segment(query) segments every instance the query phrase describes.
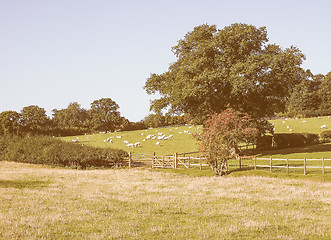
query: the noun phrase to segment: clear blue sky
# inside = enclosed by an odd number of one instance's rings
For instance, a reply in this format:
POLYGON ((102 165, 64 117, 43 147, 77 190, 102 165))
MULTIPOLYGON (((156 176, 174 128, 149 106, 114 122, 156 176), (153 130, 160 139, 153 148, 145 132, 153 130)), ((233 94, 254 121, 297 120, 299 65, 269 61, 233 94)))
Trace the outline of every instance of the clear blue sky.
POLYGON ((65 109, 70 102, 78 102, 83 108, 89 108, 92 101, 102 98, 110 98, 119 104, 121 115, 132 121, 139 121, 148 114, 151 97, 143 89, 146 79, 153 73, 161 73, 167 70, 170 63, 176 60, 170 49, 188 32, 192 31, 194 27, 205 23, 214 24, 220 29, 236 22, 251 24, 258 27, 266 26, 270 43, 275 43, 285 48, 295 45, 305 54, 307 59, 301 67, 311 70, 313 74, 327 74, 331 69, 331 0, 279 0, 275 1, 261 0, 202 0, 166 0, 162 1, 152 0, 56 0, 52 1, 40 0, 0 0, 0 112, 8 110, 20 111, 24 106, 37 105, 44 108, 50 116, 52 109, 65 109))

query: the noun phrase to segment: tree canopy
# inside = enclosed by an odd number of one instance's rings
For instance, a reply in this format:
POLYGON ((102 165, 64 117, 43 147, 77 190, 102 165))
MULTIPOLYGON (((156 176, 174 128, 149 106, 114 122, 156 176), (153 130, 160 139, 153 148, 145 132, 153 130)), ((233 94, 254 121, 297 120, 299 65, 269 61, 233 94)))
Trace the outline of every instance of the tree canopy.
POLYGON ((158 93, 161 97, 152 101, 151 110, 158 112, 163 109, 169 109, 169 112, 190 114, 197 124, 203 122, 210 113, 215 112, 219 113, 229 107, 248 114, 256 118, 270 116, 285 109, 286 102, 289 97, 294 86, 299 83, 302 70, 300 66, 305 57, 298 48, 292 46, 284 49, 275 44, 268 44, 267 32, 265 27, 258 28, 251 25, 236 23, 219 30, 215 26, 206 24, 195 27, 193 31, 186 34, 184 39, 179 40, 177 45, 171 48, 178 60, 170 65, 168 71, 161 74, 152 74, 147 80, 144 87, 148 94, 158 93))

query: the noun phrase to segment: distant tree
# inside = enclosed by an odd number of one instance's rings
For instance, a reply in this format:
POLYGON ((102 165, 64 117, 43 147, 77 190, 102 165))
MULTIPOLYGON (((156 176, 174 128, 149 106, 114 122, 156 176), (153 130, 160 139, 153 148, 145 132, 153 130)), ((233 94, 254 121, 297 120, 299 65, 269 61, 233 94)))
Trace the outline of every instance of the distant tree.
POLYGON ((246 113, 242 114, 230 108, 220 113, 215 113, 211 115, 209 119, 205 121, 205 125, 201 134, 196 136, 199 141, 201 151, 206 153, 207 160, 211 168, 215 171, 216 175, 223 175, 226 171, 226 165, 229 158, 238 156, 239 152, 238 145, 243 142, 250 143, 248 142, 255 143, 258 136, 264 133, 258 129, 256 122, 246 113))
POLYGON ((31 105, 31 106, 24 107, 21 111, 22 121, 21 123, 24 129, 30 131, 35 131, 44 129, 49 120, 46 114, 46 110, 35 105, 31 105))
POLYGON ((318 93, 319 97, 321 100, 321 104, 320 108, 322 112, 326 115, 327 114, 331 114, 331 72, 329 72, 325 77, 322 82, 319 88, 318 93))
POLYGON ((193 31, 186 34, 172 49, 178 60, 171 64, 168 71, 162 74, 152 74, 147 80, 144 87, 148 94, 160 93, 161 98, 152 101, 151 110, 158 112, 166 107, 170 111, 182 113, 189 113, 193 119, 193 123, 202 123, 210 113, 214 112, 218 113, 230 107, 258 118, 269 116, 273 116, 275 112, 285 111, 285 105, 293 89, 300 81, 301 64, 304 58, 300 50, 295 47, 284 49, 275 44, 266 44, 268 40, 266 28, 262 27, 258 28, 251 25, 236 23, 219 30, 213 25, 206 24, 195 27, 193 31))
POLYGON ((55 109, 53 111, 53 121, 58 127, 63 128, 84 128, 88 117, 87 110, 83 109, 77 102, 74 102, 69 104, 67 108, 59 110, 55 109))
POLYGON ((146 116, 143 120, 143 122, 146 126, 150 128, 154 128, 161 127, 166 125, 166 121, 165 116, 163 116, 161 112, 159 112, 155 114, 150 114, 146 116))
POLYGON ((319 111, 321 103, 321 100, 318 93, 318 90, 324 77, 323 75, 317 75, 315 76, 308 71, 302 73, 302 81, 298 85, 294 87, 293 91, 287 105, 289 115, 307 117, 315 115, 319 115, 319 111))
POLYGON ((21 133, 21 115, 15 111, 5 111, 0 113, 0 134, 17 134, 21 133))
POLYGON ((120 127, 122 120, 122 119, 118 110, 119 108, 118 104, 110 98, 101 98, 103 99, 96 100, 91 103, 91 109, 89 110, 90 120, 90 126, 95 130, 99 130, 103 131, 114 130, 119 127, 120 127))

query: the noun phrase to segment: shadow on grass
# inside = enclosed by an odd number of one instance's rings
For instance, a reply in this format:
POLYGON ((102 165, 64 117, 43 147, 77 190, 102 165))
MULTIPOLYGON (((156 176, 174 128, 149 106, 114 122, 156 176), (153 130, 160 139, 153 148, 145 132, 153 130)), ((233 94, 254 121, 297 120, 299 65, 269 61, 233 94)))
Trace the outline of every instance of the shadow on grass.
POLYGON ((0 180, 0 188, 16 188, 21 189, 28 188, 32 189, 39 188, 47 187, 48 186, 50 182, 48 181, 44 181, 26 180, 0 180))
POLYGON ((279 149, 265 150, 260 150, 256 149, 252 150, 248 150, 243 153, 246 155, 257 155, 260 157, 271 155, 285 155, 299 153, 316 153, 331 152, 331 142, 326 144, 309 145, 300 147, 292 148, 279 149))

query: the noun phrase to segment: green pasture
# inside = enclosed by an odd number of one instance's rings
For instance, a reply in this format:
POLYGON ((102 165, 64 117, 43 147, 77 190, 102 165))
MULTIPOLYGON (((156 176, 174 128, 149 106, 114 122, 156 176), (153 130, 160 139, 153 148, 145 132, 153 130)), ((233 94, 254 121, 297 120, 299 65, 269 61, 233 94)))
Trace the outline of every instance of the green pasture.
POLYGON ((331 118, 324 116, 325 117, 315 118, 294 118, 284 119, 270 120, 270 122, 274 124, 275 132, 278 133, 292 133, 290 132, 299 133, 305 132, 319 134, 323 131, 331 129, 331 118), (325 128, 321 128, 322 125, 327 125, 327 127, 325 128), (289 130, 292 129, 292 131, 289 130))
POLYGON ((154 151, 158 155, 167 155, 176 153, 181 153, 198 151, 198 146, 192 134, 201 131, 201 126, 179 126, 177 127, 171 127, 150 129, 133 131, 128 131, 96 134, 92 135, 86 135, 62 138, 63 140, 70 141, 78 139, 79 143, 105 148, 107 147, 123 149, 123 150, 137 154, 141 154, 152 155, 154 151), (127 141, 133 144, 137 142, 141 143, 139 147, 128 147, 123 141, 127 141), (166 140, 157 140, 161 133, 167 136, 173 135, 173 137, 166 140), (149 135, 155 135, 156 139, 150 139, 143 141, 149 135), (104 142, 104 140, 111 137, 112 143, 108 142, 104 142), (160 141, 160 146, 155 144, 160 141))
POLYGON ((330 182, 311 181, 307 179, 291 179, 275 178, 265 171, 265 176, 254 176, 252 171, 250 176, 240 176, 241 172, 223 177, 199 177, 161 171, 134 169, 83 170, 52 168, 46 166, 7 162, 0 162, 0 239, 285 239, 331 239, 331 187, 330 182))
MULTIPOLYGON (((118 148, 136 154, 152 155, 154 151, 158 155, 171 155, 175 153, 184 153, 198 151, 198 146, 194 138, 192 133, 201 131, 202 126, 181 126, 179 127, 170 127, 133 131, 126 131, 102 134, 86 135, 61 138, 66 141, 71 141, 74 139, 78 139, 80 143, 105 148, 109 147, 114 148, 118 148), (174 136, 167 140, 158 140, 157 138, 159 133, 162 133, 167 136, 172 135, 174 136), (127 147, 124 141, 131 143, 140 142, 140 147, 127 147), (152 134, 156 135, 156 139, 151 139, 143 141, 147 136, 152 134), (103 141, 111 136, 113 143, 105 142, 103 141), (156 142, 160 142, 160 145, 156 145, 156 142), (117 136, 121 136, 121 138, 117 138, 117 136)), ((306 132, 319 134, 323 131, 331 127, 331 118, 325 117, 319 118, 307 118, 270 120, 274 125, 276 133, 287 133, 306 132), (327 127, 323 129, 319 128, 323 125, 327 125, 327 127), (288 130, 292 128, 292 132, 288 130)), ((331 158, 331 148, 330 144, 322 144, 318 145, 307 146, 300 148, 296 148, 276 150, 257 153, 262 157, 266 157, 273 156, 277 158, 331 158)))

